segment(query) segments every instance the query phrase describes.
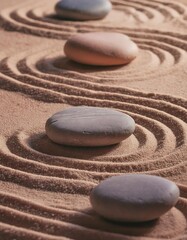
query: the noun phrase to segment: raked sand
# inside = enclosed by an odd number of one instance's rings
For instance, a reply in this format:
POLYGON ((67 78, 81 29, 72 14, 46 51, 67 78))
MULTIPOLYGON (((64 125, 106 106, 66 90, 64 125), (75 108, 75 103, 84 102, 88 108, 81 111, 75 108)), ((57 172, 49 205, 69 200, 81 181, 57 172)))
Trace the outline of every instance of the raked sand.
POLYGON ((140 0, 133 1, 113 0, 113 11, 104 20, 83 22, 60 21, 54 16, 53 7, 56 2, 52 0, 38 1, 25 1, 1 0, 0 5, 0 100, 0 121, 0 240, 59 240, 66 239, 89 240, 103 239, 112 240, 141 240, 168 239, 187 240, 187 100, 187 5, 186 1, 140 0), (102 180, 110 176, 133 172, 145 173, 162 176, 174 181, 180 188, 181 196, 176 206, 157 221, 141 224, 114 224, 98 217, 91 208, 89 197, 91 189, 102 180), (99 148, 75 148, 60 146, 51 142, 45 134, 45 122, 51 115, 72 105, 76 106, 83 105, 114 108, 130 115, 135 119, 137 126, 133 135, 118 145, 99 148), (101 67, 85 66, 67 60, 64 55, 63 47, 67 38, 78 32, 90 32, 92 31, 116 31, 129 35, 138 45, 140 49, 139 56, 129 65, 117 67, 101 67))

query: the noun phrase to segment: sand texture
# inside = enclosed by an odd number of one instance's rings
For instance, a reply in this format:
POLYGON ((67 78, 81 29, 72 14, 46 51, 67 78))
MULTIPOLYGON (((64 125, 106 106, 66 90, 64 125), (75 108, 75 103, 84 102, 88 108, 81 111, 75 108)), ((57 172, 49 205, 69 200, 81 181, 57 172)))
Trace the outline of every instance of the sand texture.
POLYGON ((183 0, 178 1, 164 0, 113 0, 113 10, 104 20, 81 22, 62 21, 55 16, 53 7, 57 1, 39 0, 26 1, 0 0, 0 115, 0 240, 61 240, 65 239, 84 240, 156 240, 160 239, 187 240, 187 234, 187 51, 187 2, 183 0), (137 224, 115 224, 101 218, 92 210, 89 200, 89 194, 93 187, 107 177, 124 173, 136 173, 152 174, 162 176, 174 181, 180 188, 181 196, 176 206, 158 220, 153 222, 137 224), (51 115, 72 105, 76 106, 83 105, 114 108, 128 114, 135 119, 136 129, 133 135, 118 145, 96 148, 80 148, 61 146, 50 141, 45 133, 45 122, 51 115), (93 31, 115 31, 129 35, 136 42, 140 49, 139 56, 127 66, 103 67, 85 66, 68 60, 65 56, 63 50, 66 39, 77 32, 90 32, 93 31))

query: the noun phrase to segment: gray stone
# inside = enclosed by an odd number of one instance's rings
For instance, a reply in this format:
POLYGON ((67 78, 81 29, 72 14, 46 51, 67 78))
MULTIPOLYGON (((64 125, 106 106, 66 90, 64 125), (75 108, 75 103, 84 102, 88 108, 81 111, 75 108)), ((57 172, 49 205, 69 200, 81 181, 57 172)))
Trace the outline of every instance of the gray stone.
POLYGON ((123 175, 117 176, 109 178, 103 181, 97 186, 93 190, 91 193, 90 200, 94 210, 100 215, 110 220, 122 222, 141 222, 146 221, 153 220, 158 218, 172 208, 177 202, 179 195, 179 190, 175 183, 164 178, 142 174, 125 174, 123 175))
POLYGON ((108 0, 62 0, 57 3, 55 7, 55 10, 58 16, 64 19, 75 20, 92 20, 101 19, 105 17, 110 11, 112 9, 112 5, 110 1, 108 0))
POLYGON ((133 119, 129 116, 121 112, 108 108, 91 107, 83 106, 73 107, 62 111, 55 114, 47 120, 46 125, 46 133, 50 139, 56 143, 65 145, 76 146, 105 146, 115 144, 120 142, 131 135, 135 129, 135 123, 133 119))

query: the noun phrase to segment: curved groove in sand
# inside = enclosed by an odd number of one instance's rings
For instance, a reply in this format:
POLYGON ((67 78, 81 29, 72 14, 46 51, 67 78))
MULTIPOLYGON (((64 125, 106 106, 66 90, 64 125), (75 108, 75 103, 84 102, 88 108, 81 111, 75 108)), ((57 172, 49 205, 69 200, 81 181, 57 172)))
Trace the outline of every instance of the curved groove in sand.
POLYGON ((45 84, 49 84, 49 88, 55 87, 61 91, 60 86, 52 83, 51 80, 55 81, 55 84, 58 80, 58 75, 63 76, 59 79, 59 83, 72 82, 69 84, 78 87, 79 81, 84 81, 88 84, 91 82, 112 84, 113 81, 117 81, 120 83, 144 80, 155 79, 159 76, 165 77, 174 72, 180 67, 183 67, 186 62, 186 57, 187 43, 179 38, 176 38, 156 33, 148 34, 136 33, 129 32, 129 35, 136 41, 140 48, 140 53, 137 59, 130 64, 125 66, 113 67, 105 68, 107 67, 94 67, 84 66, 80 64, 69 61, 63 54, 63 43, 59 47, 51 48, 40 50, 28 57, 27 58, 28 53, 22 54, 18 56, 2 60, 1 63, 2 72, 9 73, 9 76, 16 78, 15 74, 22 75, 18 79, 24 78, 27 83, 31 84, 35 82, 40 87, 45 84), (49 82, 42 80, 38 81, 37 77, 48 80, 48 75, 50 73, 49 82), (30 80, 28 75, 32 75, 32 79, 30 80), (58 55, 60 51, 63 55, 58 55), (16 68, 12 69, 15 64, 16 68), (72 80, 68 80, 68 78, 72 78, 72 80))
MULTIPOLYGON (((67 174, 67 178, 74 178, 76 181, 76 174, 71 175, 70 170, 74 169, 76 173, 81 173, 81 181, 89 180, 95 182, 110 175, 120 172, 144 172, 168 176, 178 173, 179 175, 185 160, 178 158, 181 151, 186 152, 186 133, 187 113, 186 109, 187 103, 185 100, 159 94, 152 95, 121 87, 112 87, 109 83, 113 81, 114 76, 119 75, 119 81, 124 81, 124 74, 131 82, 132 79, 141 80, 141 72, 145 74, 149 77, 158 77, 155 69, 160 69, 162 75, 170 73, 185 63, 187 44, 181 39, 176 38, 158 33, 144 35, 139 32, 132 34, 139 42, 141 49, 139 59, 135 60, 132 64, 114 69, 83 67, 82 72, 80 71, 81 65, 77 65, 58 55, 59 50, 63 48, 63 44, 58 47, 45 48, 27 57, 28 52, 8 58, 2 59, 0 63, 1 71, 1 87, 10 90, 19 91, 34 96, 43 101, 60 102, 67 103, 73 105, 88 105, 95 106, 112 107, 130 114, 135 120, 137 124, 137 128, 134 135, 126 141, 112 149, 95 149, 95 154, 89 148, 87 151, 79 149, 74 150, 66 148, 62 149, 48 140, 40 129, 34 136, 30 136, 26 132, 17 133, 4 143, 7 149, 5 152, 1 151, 5 159, 5 155, 11 155, 11 159, 18 158, 20 162, 16 167, 20 172, 23 167, 26 172, 26 164, 30 162, 32 166, 28 171, 32 170, 32 174, 42 174, 49 177, 56 176, 62 177, 65 171, 67 174), (148 72, 141 67, 141 62, 146 65, 154 67, 148 72), (51 162, 55 155, 55 159, 53 162, 54 166, 49 166, 47 162, 51 162), (41 162, 45 165, 39 167, 37 162, 41 162), (109 70, 108 77, 105 70, 109 70), (24 157, 28 160, 24 164, 24 157), (133 73, 136 67, 137 74, 133 73), (60 175, 61 168, 64 168, 60 175), (129 144, 133 147, 128 148, 129 144), (36 173, 39 168, 40 172, 36 173), (104 158, 101 154, 105 154, 104 158)), ((2 164, 7 167, 12 167, 11 161, 2 161, 2 164)))
MULTIPOLYGON (((36 5, 28 1, 22 5, 1 11, 0 18, 3 28, 51 38, 64 39, 77 32, 104 31, 117 31, 129 35, 138 45, 140 49, 139 57, 129 65, 121 67, 99 68, 80 65, 67 60, 62 52, 64 42, 58 46, 45 46, 41 49, 6 58, 0 60, 0 88, 21 92, 41 101, 61 103, 67 103, 71 105, 85 105, 115 108, 131 115, 137 123, 136 131, 130 138, 118 145, 100 148, 89 148, 85 149, 60 146, 50 141, 45 134, 43 129, 37 129, 32 133, 24 130, 17 132, 8 138, 1 137, 0 161, 0 181, 16 184, 20 187, 64 194, 74 193, 81 197, 89 195, 92 188, 100 181, 108 177, 122 173, 132 172, 154 174, 166 177, 179 175, 184 172, 186 164, 187 148, 187 100, 167 95, 146 93, 122 87, 113 86, 113 82, 120 83, 153 79, 160 77, 167 77, 185 66, 187 60, 186 53, 187 49, 186 36, 183 32, 187 26, 187 6, 174 1, 156 0, 130 0, 132 1, 113 0, 113 11, 102 21, 74 22, 60 20, 54 15, 53 6, 56 0, 50 0, 46 5, 46 1, 36 1, 36 5), (168 26, 172 26, 173 32, 168 32, 168 26)), ((83 209, 76 210, 72 208, 66 209, 59 205, 55 207, 44 204, 39 204, 26 198, 19 197, 0 191, 0 228, 1 236, 5 239, 11 239, 15 236, 21 240, 30 239, 39 240, 85 239, 94 240, 99 238, 111 240, 148 240, 168 238, 175 240, 180 239, 186 239, 187 211, 187 189, 185 185, 178 184, 182 195, 175 208, 162 217, 158 222, 141 225, 117 225, 99 218, 91 209, 87 210, 83 209), (143 237, 129 236, 131 235, 138 235, 143 237)))
POLYGON ((37 233, 39 228, 41 233, 49 235, 54 235, 53 231, 55 230, 55 236, 62 236, 70 238, 76 235, 76 239, 81 239, 86 236, 87 239, 95 239, 95 236, 101 236, 108 239, 129 239, 128 235, 135 236, 131 239, 136 239, 135 235, 144 235, 144 239, 153 239, 155 232, 158 232, 157 237, 162 238, 170 236, 172 238, 184 232, 186 227, 186 220, 179 210, 174 208, 166 214, 159 219, 161 220, 142 224, 122 224, 117 225, 99 218, 91 209, 87 212, 60 208, 61 209, 41 205, 32 201, 12 195, 0 192, 0 209, 1 215, 0 220, 2 221, 0 228, 4 227, 12 223, 17 228, 33 231, 37 233), (169 235, 166 235, 162 225, 169 226, 172 224, 173 228, 169 230, 169 235), (93 233, 93 238, 88 237, 87 235, 93 233), (10 217, 10 212, 15 217, 13 218, 10 217))
MULTIPOLYGON (((82 195, 88 195, 95 184, 107 177, 128 172, 140 172, 168 177, 168 176, 179 175, 183 172, 186 164, 187 144, 186 132, 187 124, 187 100, 159 94, 149 94, 126 88, 114 87, 105 84, 106 80, 98 82, 99 77, 91 76, 87 73, 77 73, 58 65, 58 58, 48 62, 45 57, 46 52, 50 52, 50 48, 27 57, 25 53, 18 56, 3 59, 0 64, 2 69, 1 78, 1 87, 9 90, 20 91, 32 96, 37 94, 38 100, 57 102, 64 102, 74 105, 84 105, 112 107, 129 114, 135 119, 137 126, 134 135, 119 145, 102 148, 87 149, 62 147, 51 142, 40 128, 33 133, 22 131, 18 132, 6 139, 1 137, 1 144, 0 155, 1 159, 0 172, 1 180, 17 184, 24 187, 48 191, 66 193, 74 193, 82 195)), ((25 203, 30 212, 25 213, 24 209, 16 209, 20 200, 15 199, 15 205, 5 207, 6 203, 0 201, 0 211, 6 218, 1 219, 0 229, 7 229, 12 223, 17 235, 22 234, 37 236, 37 234, 48 238, 59 239, 59 235, 70 238, 72 232, 78 236, 76 239, 82 239, 82 235, 85 230, 89 236, 92 231, 94 236, 99 233, 108 239, 136 239, 136 237, 128 237, 124 234, 132 235, 132 226, 114 227, 94 216, 86 215, 82 212, 72 213, 60 208, 60 216, 64 219, 56 219, 56 214, 50 219, 51 209, 45 208, 46 216, 38 216, 38 210, 33 210, 33 203, 25 203), (21 222, 25 223, 17 226, 17 221, 9 222, 11 212, 21 222), (46 230, 46 224, 50 225, 56 231, 57 236, 46 230), (41 229, 39 234, 35 228, 30 227, 35 223, 41 229), (60 231, 66 231, 66 236, 60 231)), ((173 54, 166 53, 167 47, 161 53, 157 46, 149 49, 156 62, 155 67, 161 66, 165 62, 174 68, 183 63, 183 49, 175 46, 173 54)), ((186 203, 182 198, 178 204, 179 211, 171 214, 163 221, 161 217, 161 223, 166 225, 172 223, 177 229, 180 223, 179 231, 171 231, 166 234, 174 239, 183 234, 186 226, 186 221, 182 214, 186 211, 186 203)), ((163 237, 161 230, 154 226, 154 228, 147 227, 148 233, 143 239, 154 239, 156 229, 159 229, 157 239, 163 237)), ((144 234, 145 228, 138 227, 136 230, 138 235, 144 234)), ((182 197, 186 196, 186 188, 180 186, 182 197)), ((128 70, 128 76, 132 75, 132 70, 128 70)))
POLYGON ((104 19, 99 21, 79 22, 73 22, 60 20, 54 13, 54 6, 57 1, 56 0, 52 0, 46 4, 46 1, 42 1, 30 4, 28 0, 27 3, 8 9, 3 10, 0 14, 0 17, 2 21, 2 25, 7 29, 11 29, 37 35, 55 38, 61 38, 68 37, 70 33, 73 34, 73 33, 83 31, 84 27, 89 28, 96 28, 100 26, 108 28, 111 28, 111 22, 114 30, 119 27, 130 27, 136 29, 157 29, 159 24, 159 29, 167 30, 167 25, 171 23, 175 30, 179 32, 179 26, 185 28, 187 24, 186 17, 187 7, 180 3, 173 1, 154 0, 150 2, 149 0, 133 0, 129 2, 120 0, 113 0, 113 11, 104 19))

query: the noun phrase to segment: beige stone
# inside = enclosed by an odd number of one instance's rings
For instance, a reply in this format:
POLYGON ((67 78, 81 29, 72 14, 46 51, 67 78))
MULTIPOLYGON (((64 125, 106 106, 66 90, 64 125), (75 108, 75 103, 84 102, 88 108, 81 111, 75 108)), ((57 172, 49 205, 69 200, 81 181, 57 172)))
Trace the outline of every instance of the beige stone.
POLYGON ((91 33, 81 33, 73 36, 65 43, 64 51, 67 57, 79 63, 93 65, 107 66, 116 65, 120 65, 129 63, 138 56, 138 48, 136 44, 127 36, 123 34, 118 33, 106 32, 93 32, 91 33))

